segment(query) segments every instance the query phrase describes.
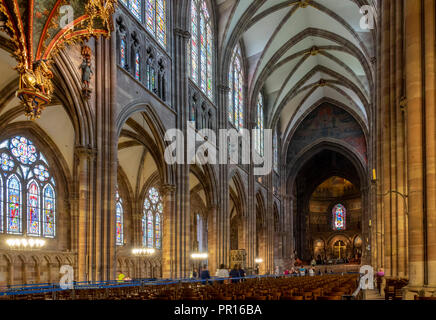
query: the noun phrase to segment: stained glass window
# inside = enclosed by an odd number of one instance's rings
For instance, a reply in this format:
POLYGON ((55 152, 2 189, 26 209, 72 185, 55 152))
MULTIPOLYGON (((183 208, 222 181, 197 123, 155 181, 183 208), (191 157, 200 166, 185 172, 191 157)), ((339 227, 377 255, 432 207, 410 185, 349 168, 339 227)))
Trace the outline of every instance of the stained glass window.
POLYGON ((122 200, 119 193, 118 187, 116 187, 116 192, 115 196, 116 204, 116 245, 121 246, 124 244, 124 233, 123 235, 124 224, 123 207, 122 200))
POLYGON ((22 209, 21 198, 21 183, 16 175, 12 175, 7 182, 7 232, 13 234, 20 234, 21 232, 22 209))
POLYGON ((146 27, 148 31, 152 34, 161 45, 165 47, 167 42, 167 37, 166 14, 166 0, 146 0, 146 27))
POLYGON ((274 131, 273 140, 273 166, 274 170, 278 173, 278 139, 277 130, 274 131))
POLYGON ((3 191, 3 180, 0 174, 0 232, 3 233, 3 209, 4 203, 3 196, 4 198, 3 191))
POLYGON ((134 16, 140 21, 142 21, 142 0, 122 0, 121 2, 125 5, 134 16))
POLYGON ((135 57, 135 78, 138 80, 140 80, 140 56, 139 52, 136 52, 135 57))
POLYGON ((49 184, 44 187, 43 193, 43 236, 51 238, 55 237, 55 202, 56 200, 54 188, 49 184))
POLYGON ((229 89, 230 87, 229 96, 228 109, 229 117, 229 121, 239 130, 243 128, 244 122, 244 98, 243 85, 244 85, 242 68, 241 61, 241 55, 239 46, 237 46, 234 51, 233 56, 231 62, 229 74, 229 89))
POLYGON ((120 42, 120 61, 121 67, 125 68, 126 66, 126 42, 124 38, 122 38, 120 42))
POLYGON ((28 236, 41 237, 55 237, 55 208, 56 194, 54 188, 55 182, 50 172, 50 168, 48 162, 44 156, 28 138, 21 136, 15 136, 0 143, 0 232, 5 232, 11 234, 23 234, 28 236))
POLYGON ((160 213, 156 214, 155 225, 155 247, 158 249, 162 248, 161 247, 161 243, 160 226, 161 228, 160 219, 160 213))
POLYGON ((36 177, 42 182, 48 181, 50 175, 47 169, 42 165, 37 165, 34 169, 33 171, 36 177))
POLYGON ((32 142, 28 140, 24 137, 16 137, 11 139, 11 144, 10 148, 12 153, 16 158, 19 161, 23 164, 33 164, 37 159, 37 154, 36 149, 32 142))
POLYGON ((336 231, 342 231, 346 230, 346 211, 345 207, 341 204, 337 204, 333 209, 332 211, 333 217, 333 229, 336 231))
POLYGON ((14 167, 14 162, 12 158, 12 157, 5 153, 1 154, 1 166, 4 171, 12 171, 14 167))
POLYGON ((264 107, 263 98, 261 94, 260 93, 258 98, 257 105, 257 117, 256 121, 255 142, 255 148, 258 153, 262 156, 264 155, 264 107))
POLYGON ((146 215, 143 215, 142 222, 142 243, 143 247, 146 247, 147 245, 147 224, 146 215))
POLYGON ((147 216, 147 247, 149 248, 153 248, 153 215, 152 211, 148 211, 147 216))
POLYGON ((157 189, 153 187, 147 191, 143 207, 142 229, 143 235, 143 245, 144 247, 161 249, 162 234, 161 221, 161 216, 163 213, 163 208, 162 199, 157 189))
POLYGON ((191 0, 191 31, 190 56, 191 78, 193 82, 197 84, 206 95, 211 99, 213 98, 213 85, 212 81, 213 71, 213 41, 212 22, 205 0, 191 0))
POLYGON ((27 191, 27 234, 31 236, 40 236, 40 200, 39 196, 40 196, 39 188, 36 182, 33 180, 28 184, 27 191))

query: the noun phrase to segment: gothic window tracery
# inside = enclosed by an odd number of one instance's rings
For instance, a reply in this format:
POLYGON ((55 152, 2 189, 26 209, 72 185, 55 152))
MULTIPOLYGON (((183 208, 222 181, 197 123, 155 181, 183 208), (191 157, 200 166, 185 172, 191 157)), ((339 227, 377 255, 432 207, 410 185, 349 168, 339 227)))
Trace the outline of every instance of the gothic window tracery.
POLYGON ((201 88, 202 92, 206 94, 209 99, 213 99, 213 42, 212 21, 208 10, 206 1, 202 0, 191 0, 191 27, 190 56, 190 72, 191 80, 201 88))
POLYGON ((244 94, 243 90, 244 80, 241 61, 242 61, 241 51, 238 45, 234 50, 231 62, 229 74, 229 86, 230 88, 228 100, 228 119, 231 124, 238 130, 242 129, 244 125, 244 94))
POLYGON ((142 243, 143 247, 161 249, 162 234, 161 233, 162 227, 161 225, 163 210, 162 198, 158 191, 154 186, 147 191, 143 206, 142 231, 142 243))
POLYGON ((4 233, 20 235, 24 234, 28 236, 39 237, 54 238, 56 234, 55 216, 56 214, 56 203, 55 182, 50 170, 50 167, 45 157, 31 141, 23 136, 15 136, 0 143, 0 155, 1 159, 0 174, 0 232, 4 233))

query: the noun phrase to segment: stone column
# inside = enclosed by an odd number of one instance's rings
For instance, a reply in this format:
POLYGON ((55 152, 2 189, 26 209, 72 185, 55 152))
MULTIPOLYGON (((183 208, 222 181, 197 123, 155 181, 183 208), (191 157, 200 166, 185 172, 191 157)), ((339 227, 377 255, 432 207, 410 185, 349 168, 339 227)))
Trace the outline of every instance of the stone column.
POLYGON ((408 138, 408 173, 409 195, 409 288, 424 287, 424 263, 423 210, 424 206, 423 173, 424 164, 423 157, 423 126, 422 128, 423 114, 422 75, 423 69, 422 63, 421 32, 421 1, 405 1, 405 23, 406 27, 405 31, 406 47, 406 85, 408 105, 407 124, 408 138))
POLYGON ((93 210, 93 239, 92 244, 95 249, 92 257, 95 264, 94 280, 110 280, 115 279, 116 273, 115 250, 115 187, 117 179, 117 153, 116 118, 115 114, 116 110, 116 40, 113 36, 111 39, 101 39, 95 43, 95 108, 96 118, 95 129, 96 134, 95 141, 96 151, 94 178, 95 194, 95 206, 93 210))
MULTIPOLYGON (((220 203, 217 213, 217 227, 218 261, 229 267, 230 261, 230 221, 229 198, 229 188, 228 165, 218 165, 219 170, 218 177, 218 195, 220 203)), ((228 95, 230 88, 223 84, 218 86, 218 92, 217 102, 220 112, 218 125, 219 129, 223 128, 227 128, 227 105, 228 95)), ((219 148, 227 148, 227 144, 223 145, 219 145, 219 148)))
POLYGON ((75 152, 77 167, 77 175, 78 203, 78 220, 74 222, 77 224, 76 233, 74 237, 76 240, 74 245, 76 248, 78 257, 77 270, 77 276, 74 278, 78 281, 84 281, 88 280, 89 270, 87 243, 87 238, 88 234, 87 230, 89 210, 90 189, 89 184, 90 184, 89 177, 89 162, 92 157, 92 150, 82 146, 77 146, 75 152))
MULTIPOLYGON (((189 276, 190 270, 190 257, 191 253, 190 230, 190 201, 189 178, 189 164, 178 164, 176 167, 175 181, 176 185, 176 216, 175 220, 177 239, 176 249, 173 263, 174 263, 173 277, 185 277, 189 276)), ((173 96, 173 105, 178 114, 177 123, 177 127, 183 131, 186 138, 187 128, 187 122, 189 118, 189 108, 188 89, 187 54, 186 56, 187 44, 191 35, 185 28, 183 21, 179 21, 179 27, 173 28, 173 89, 175 93, 173 96)), ((185 150, 187 150, 187 141, 185 141, 185 150)))
POLYGON ((427 200, 426 223, 426 243, 427 249, 426 260, 426 284, 433 293, 436 291, 436 146, 435 142, 436 136, 436 109, 435 100, 436 96, 435 89, 436 74, 435 59, 435 2, 430 0, 425 0, 424 3, 425 8, 424 13, 424 28, 425 32, 424 39, 425 64, 424 68, 425 72, 425 95, 426 113, 425 111, 426 161, 425 173, 426 175, 426 196, 427 200))
POLYGON ((175 193, 176 189, 174 185, 164 185, 162 189, 163 205, 163 217, 162 222, 163 226, 162 231, 162 274, 163 278, 171 278, 175 276, 175 265, 174 260, 176 257, 176 238, 177 236, 175 223, 176 219, 175 214, 175 193))
POLYGON ((207 230, 208 250, 208 257, 209 271, 213 277, 215 271, 219 267, 218 252, 218 238, 217 231, 218 227, 217 222, 218 205, 211 205, 208 210, 207 230))

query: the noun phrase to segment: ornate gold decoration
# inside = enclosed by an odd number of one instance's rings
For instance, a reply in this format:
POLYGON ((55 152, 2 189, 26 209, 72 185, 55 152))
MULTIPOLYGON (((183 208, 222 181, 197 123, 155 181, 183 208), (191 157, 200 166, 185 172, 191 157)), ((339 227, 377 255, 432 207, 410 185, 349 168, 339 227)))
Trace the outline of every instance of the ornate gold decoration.
POLYGON ((315 46, 313 47, 308 51, 305 53, 312 56, 315 56, 321 52, 321 50, 317 47, 315 46))
POLYGON ((318 83, 313 86, 316 87, 323 87, 327 86, 327 81, 323 79, 321 79, 318 83))
POLYGON ((20 75, 19 80, 19 89, 16 94, 24 105, 26 116, 32 120, 39 118, 43 109, 51 100, 54 88, 52 82, 53 74, 51 70, 52 58, 58 51, 68 45, 80 42, 91 37, 97 38, 101 35, 109 38, 112 28, 112 17, 118 0, 56 0, 52 1, 44 0, 13 1, 5 0, 0 0, 0 11, 6 18, 6 22, 3 27, 10 36, 15 48, 14 55, 18 63, 16 68, 20 75), (65 12, 60 10, 66 4, 73 13, 73 20, 65 26, 60 25, 65 12))
POLYGON ((404 112, 405 111, 406 111, 408 103, 407 97, 403 97, 405 96, 401 97, 399 104, 400 106, 400 110, 404 112))
POLYGON ((312 0, 301 0, 298 4, 299 8, 305 8, 309 6, 310 5, 310 1, 312 0))

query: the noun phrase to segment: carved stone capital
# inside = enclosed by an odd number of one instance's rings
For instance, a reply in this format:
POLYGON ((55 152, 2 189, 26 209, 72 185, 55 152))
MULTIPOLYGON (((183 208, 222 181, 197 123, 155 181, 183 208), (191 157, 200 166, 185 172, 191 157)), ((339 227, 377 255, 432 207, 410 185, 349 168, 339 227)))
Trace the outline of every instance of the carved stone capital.
POLYGON ((75 155, 80 158, 87 157, 85 158, 91 159, 95 158, 96 154, 97 156, 97 151, 96 149, 89 146, 76 146, 75 149, 75 155))
POLYGON ((189 40, 191 37, 191 33, 185 30, 178 28, 174 28, 174 35, 182 38, 186 40, 189 40))
POLYGON ((405 111, 407 108, 408 102, 407 97, 403 96, 404 97, 401 97, 399 104, 400 105, 400 109, 401 111, 405 111))
POLYGON ((165 184, 160 188, 161 190, 162 195, 165 196, 172 194, 174 194, 176 190, 176 186, 171 184, 165 184))
POLYGON ((220 207, 219 208, 219 204, 214 203, 208 206, 208 211, 214 211, 212 210, 218 211, 220 207))
POLYGON ((230 91, 230 87, 229 87, 226 85, 218 85, 218 89, 220 93, 223 93, 228 94, 230 91))

